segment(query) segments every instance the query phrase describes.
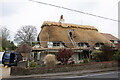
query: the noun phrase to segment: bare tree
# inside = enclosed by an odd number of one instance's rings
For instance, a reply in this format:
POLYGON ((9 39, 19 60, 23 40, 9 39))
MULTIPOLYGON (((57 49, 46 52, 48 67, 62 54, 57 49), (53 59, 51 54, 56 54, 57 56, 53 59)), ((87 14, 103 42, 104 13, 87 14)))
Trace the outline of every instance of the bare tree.
POLYGON ((23 42, 34 41, 35 41, 37 34, 37 30, 35 26, 27 25, 28 26, 24 26, 18 30, 16 36, 15 34, 14 40, 19 43, 23 42))
POLYGON ((1 34, 3 35, 1 35, 3 39, 7 39, 6 40, 10 38, 10 32, 6 27, 2 27, 1 30, 1 34))

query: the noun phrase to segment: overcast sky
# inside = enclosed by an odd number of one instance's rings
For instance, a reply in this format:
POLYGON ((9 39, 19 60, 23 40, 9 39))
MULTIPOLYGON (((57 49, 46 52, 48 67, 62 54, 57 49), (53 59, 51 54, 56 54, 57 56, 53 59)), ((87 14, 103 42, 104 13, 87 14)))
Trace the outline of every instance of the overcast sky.
MULTIPOLYGON (((65 21, 65 23, 69 23, 81 25, 88 25, 93 26, 98 29, 99 32, 105 33, 109 33, 117 37, 118 37, 118 23, 114 21, 107 20, 95 17, 94 17, 79 13, 66 10, 58 8, 57 8, 50 6, 37 3, 27 0, 0 0, 0 25, 3 26, 7 27, 10 31, 11 35, 11 39, 12 41, 14 37, 17 30, 21 27, 25 25, 32 25, 37 27, 38 33, 40 32, 41 28, 40 28, 43 22, 46 21, 53 21, 58 22, 61 14, 63 14, 65 21)), ((101 16, 109 18, 118 20, 118 1, 120 1, 120 0, 33 0, 35 1, 39 1, 52 4, 69 8, 85 12, 101 16)))

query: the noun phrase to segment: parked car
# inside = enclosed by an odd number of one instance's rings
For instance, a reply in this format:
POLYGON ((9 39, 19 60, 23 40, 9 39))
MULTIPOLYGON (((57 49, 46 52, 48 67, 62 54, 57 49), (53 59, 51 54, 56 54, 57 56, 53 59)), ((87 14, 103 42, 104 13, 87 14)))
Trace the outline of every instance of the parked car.
POLYGON ((2 65, 3 63, 5 67, 5 65, 12 66, 17 66, 17 63, 22 60, 23 60, 22 55, 20 53, 12 52, 6 52, 3 54, 2 61, 2 65))

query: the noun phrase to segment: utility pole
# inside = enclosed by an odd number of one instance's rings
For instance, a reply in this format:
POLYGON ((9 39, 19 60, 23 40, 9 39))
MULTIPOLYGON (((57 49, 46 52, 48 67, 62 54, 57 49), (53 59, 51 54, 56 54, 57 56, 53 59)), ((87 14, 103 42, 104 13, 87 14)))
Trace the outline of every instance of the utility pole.
POLYGON ((49 43, 50 45, 49 40, 49 27, 48 30, 48 55, 49 53, 49 43))

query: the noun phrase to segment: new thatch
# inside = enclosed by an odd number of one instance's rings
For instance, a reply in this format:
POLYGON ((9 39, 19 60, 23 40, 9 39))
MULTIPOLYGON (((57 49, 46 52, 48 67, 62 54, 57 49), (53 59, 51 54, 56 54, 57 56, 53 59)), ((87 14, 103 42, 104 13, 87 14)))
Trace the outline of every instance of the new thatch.
POLYGON ((87 42, 90 46, 91 47, 93 46, 97 43, 103 43, 108 45, 111 46, 113 45, 111 42, 101 35, 95 27, 91 26, 80 25, 70 24, 61 24, 57 22, 52 22, 46 21, 46 23, 45 21, 41 27, 42 29, 38 37, 41 45, 42 47, 46 48, 47 46, 47 42, 45 43, 40 42, 42 41, 48 41, 48 31, 49 33, 49 40, 50 42, 57 41, 61 41, 65 43, 65 44, 68 48, 69 48, 73 47, 72 42, 71 45, 68 46, 68 43, 66 43, 65 42, 71 42, 69 38, 67 31, 68 28, 69 32, 72 28, 73 30, 73 37, 75 38, 73 38, 76 43, 83 42, 87 42))

